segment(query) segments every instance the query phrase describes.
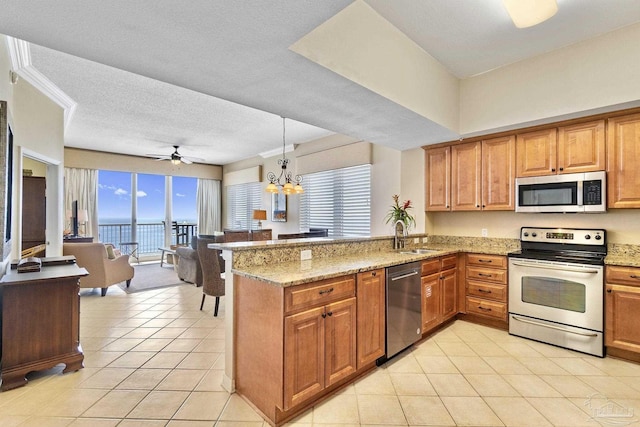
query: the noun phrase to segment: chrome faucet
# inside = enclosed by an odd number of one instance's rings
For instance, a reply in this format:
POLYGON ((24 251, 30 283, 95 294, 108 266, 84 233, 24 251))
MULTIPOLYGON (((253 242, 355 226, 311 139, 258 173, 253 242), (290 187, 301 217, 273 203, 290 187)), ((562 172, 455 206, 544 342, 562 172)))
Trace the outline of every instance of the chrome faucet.
POLYGON ((394 225, 394 249, 401 249, 405 248, 406 244, 406 240, 408 233, 405 224, 402 220, 397 220, 394 225), (400 230, 402 234, 399 237, 399 232, 398 225, 400 225, 400 230))

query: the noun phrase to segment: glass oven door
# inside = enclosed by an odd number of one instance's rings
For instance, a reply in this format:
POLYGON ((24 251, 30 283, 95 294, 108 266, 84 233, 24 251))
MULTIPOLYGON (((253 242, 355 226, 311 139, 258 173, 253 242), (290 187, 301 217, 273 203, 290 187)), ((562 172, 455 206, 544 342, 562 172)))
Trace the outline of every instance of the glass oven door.
POLYGON ((509 263, 509 312, 568 325, 599 331, 603 331, 603 267, 599 266, 564 263, 550 261, 510 258, 509 263))

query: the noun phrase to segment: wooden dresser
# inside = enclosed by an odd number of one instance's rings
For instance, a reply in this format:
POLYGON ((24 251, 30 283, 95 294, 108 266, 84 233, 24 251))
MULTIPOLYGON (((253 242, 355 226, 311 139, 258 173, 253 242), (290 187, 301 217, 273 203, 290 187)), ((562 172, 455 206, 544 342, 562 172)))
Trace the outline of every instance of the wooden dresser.
POLYGON ((64 373, 82 369, 84 356, 79 342, 79 278, 89 274, 86 270, 77 266, 73 257, 58 257, 56 258, 43 258, 43 266, 40 272, 20 273, 13 269, 0 279, 1 323, 2 334, 0 344, 1 369, 0 374, 2 381, 0 390, 5 391, 27 384, 26 374, 32 371, 48 369, 60 363, 65 363, 64 373))

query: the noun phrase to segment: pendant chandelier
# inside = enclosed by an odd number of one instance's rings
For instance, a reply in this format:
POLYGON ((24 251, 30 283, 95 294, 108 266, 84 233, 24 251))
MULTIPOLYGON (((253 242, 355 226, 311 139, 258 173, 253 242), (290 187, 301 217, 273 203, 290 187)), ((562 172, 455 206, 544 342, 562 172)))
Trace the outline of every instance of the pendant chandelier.
POLYGON ((266 192, 277 194, 281 191, 284 195, 295 194, 299 194, 305 192, 301 185, 303 178, 299 175, 294 175, 286 169, 290 161, 285 156, 286 143, 285 140, 285 118, 282 116, 283 124, 283 151, 282 158, 278 159, 278 163, 281 167, 281 171, 278 177, 274 172, 270 172, 266 175, 270 182, 266 188, 266 192))

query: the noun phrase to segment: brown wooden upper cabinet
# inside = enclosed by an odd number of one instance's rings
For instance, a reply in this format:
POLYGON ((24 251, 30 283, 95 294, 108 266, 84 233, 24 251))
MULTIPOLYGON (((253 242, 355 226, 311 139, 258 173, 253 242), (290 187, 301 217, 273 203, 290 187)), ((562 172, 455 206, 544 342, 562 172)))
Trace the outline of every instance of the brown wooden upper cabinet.
POLYGON ((638 166, 640 162, 640 114, 631 115, 612 118, 608 120, 607 167, 607 174, 608 208, 640 208, 640 170, 638 166))
POLYGON ((487 140, 458 144, 452 146, 427 150, 427 211, 514 210, 515 146, 515 136, 507 136, 487 140), (450 167, 448 161, 450 157, 450 167))
POLYGON ((523 177, 562 174, 605 170, 605 130, 604 119, 591 122, 581 123, 564 127, 540 130, 517 135, 516 142, 517 163, 516 176, 523 177))
POLYGON ((426 161, 426 211, 450 211, 451 175, 451 146, 429 149, 425 151, 426 161))

